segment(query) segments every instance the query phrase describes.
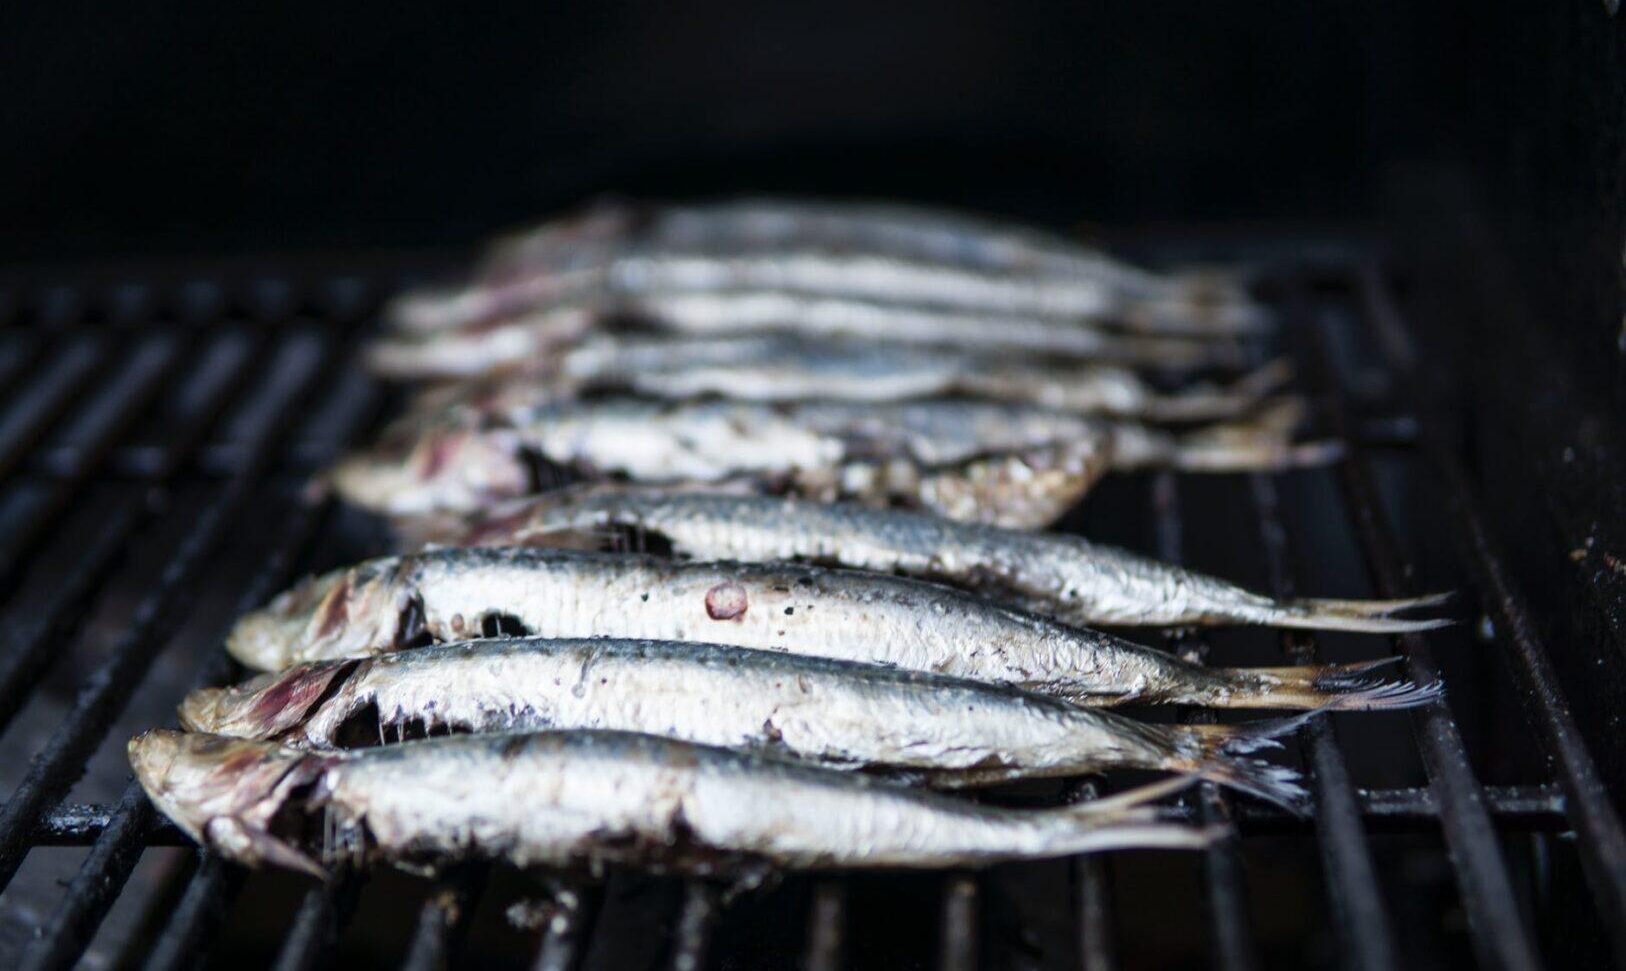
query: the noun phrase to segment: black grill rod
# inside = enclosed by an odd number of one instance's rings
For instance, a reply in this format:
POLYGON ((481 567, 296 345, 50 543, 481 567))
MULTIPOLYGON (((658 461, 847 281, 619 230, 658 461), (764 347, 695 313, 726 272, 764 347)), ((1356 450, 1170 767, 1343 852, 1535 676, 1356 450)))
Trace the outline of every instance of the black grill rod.
POLYGON ((844 882, 838 878, 822 877, 814 882, 809 909, 807 937, 805 948, 805 971, 835 971, 844 966, 843 944, 846 919, 847 890, 844 882))
MULTIPOLYGON (((1106 857, 1102 854, 1086 854, 1075 858, 1072 866, 1078 929, 1076 943, 1078 968, 1082 971, 1108 971, 1118 965, 1113 944, 1111 921, 1111 894, 1106 857)), ((1099 784, 1093 777, 1071 782, 1064 791, 1064 803, 1070 805, 1099 797, 1099 784)))
POLYGON ((81 399, 85 390, 106 367, 110 356, 106 346, 112 339, 81 336, 71 341, 69 346, 51 358, 51 369, 23 390, 9 403, 0 421, 0 481, 5 480, 21 465, 33 447, 61 417, 81 399))
MULTIPOLYGON (((1351 781, 1347 767, 1327 718, 1317 718, 1304 728, 1302 743, 1307 755, 1317 835, 1339 947, 1345 965, 1363 971, 1387 971, 1400 965, 1392 921, 1384 904, 1362 819, 1362 805, 1351 781)), ((1273 594, 1280 599, 1296 595, 1295 573, 1274 479, 1263 473, 1249 477, 1273 594)), ((1293 663, 1308 664, 1317 662, 1315 639, 1305 634, 1283 633, 1283 652, 1293 663)))
POLYGON ((361 885, 360 878, 346 872, 334 878, 317 884, 308 891, 302 900, 276 959, 272 965, 273 971, 304 971, 319 965, 323 957, 336 942, 339 928, 354 907, 361 885))
MULTIPOLYGON (((1411 713, 1422 759, 1437 800, 1449 856, 1455 868, 1476 957, 1484 967, 1517 969, 1541 967, 1537 950, 1516 903, 1513 882, 1448 701, 1444 698, 1411 713)), ((1301 283, 1292 280, 1287 294, 1296 328, 1310 344, 1309 358, 1320 387, 1327 392, 1327 410, 1334 434, 1346 441, 1346 456, 1336 470, 1378 597, 1399 598, 1411 593, 1403 581, 1402 557, 1359 443, 1348 439, 1349 421, 1320 317, 1309 304, 1301 283)), ((1414 633, 1394 638, 1413 678, 1424 684, 1439 679, 1439 669, 1425 640, 1414 633)))
POLYGON ((469 865, 460 867, 437 882, 428 899, 420 909, 417 923, 405 958, 401 966, 406 971, 443 971, 448 968, 468 926, 468 918, 487 882, 489 871, 485 865, 469 865))
MULTIPOLYGON (((1598 901, 1603 924, 1611 930, 1617 965, 1626 968, 1626 835, 1561 686, 1547 646, 1537 632, 1523 598, 1507 572, 1485 525, 1467 474, 1441 432, 1433 409, 1419 409, 1423 450, 1438 475, 1455 528, 1454 533, 1484 603, 1494 617, 1495 634, 1512 655, 1523 695, 1546 745, 1546 755, 1565 794, 1565 809, 1574 828, 1587 883, 1598 901)), ((1362 303, 1377 330, 1390 335, 1383 345, 1403 383, 1417 388, 1416 357, 1408 329, 1378 273, 1369 268, 1357 276, 1362 303)))
MULTIPOLYGON (((35 608, 36 622, 9 644, 0 663, 0 731, 4 730, 27 700, 30 688, 56 655, 53 648, 58 638, 67 636, 85 616, 82 607, 101 586, 108 573, 121 560, 128 541, 145 517, 146 503, 138 498, 119 507, 102 526, 92 545, 73 566, 70 574, 51 594, 49 600, 35 608)), ((161 471, 152 484, 162 486, 201 449, 203 436, 218 416, 243 394, 245 383, 238 380, 255 355, 244 355, 223 375, 202 374, 208 393, 185 425, 164 443, 161 471)))
MULTIPOLYGON (((1204 897, 1209 916, 1216 966, 1228 969, 1250 969, 1259 967, 1259 958, 1249 926, 1246 891, 1238 839, 1228 798, 1210 781, 1200 784, 1196 797, 1196 818, 1206 825, 1224 824, 1228 831, 1225 837, 1209 846, 1203 853, 1204 897)), ((1178 481, 1172 472, 1158 472, 1152 479, 1151 500, 1157 555, 1166 563, 1177 565, 1184 561, 1183 522, 1178 481)), ((1165 649, 1174 654, 1182 654, 1182 645, 1194 646, 1199 656, 1207 653, 1207 643, 1200 639, 1187 639, 1176 633, 1164 634, 1165 649)), ((1212 711, 1189 711, 1192 721, 1213 724, 1216 720, 1212 711)))
POLYGON ((580 963, 591 928, 602 900, 603 888, 596 884, 581 883, 565 885, 555 890, 553 904, 554 912, 549 914, 542 930, 539 946, 530 971, 570 971, 580 963))
POLYGON ((112 823, 93 847, 66 890, 63 900, 41 932, 24 950, 17 967, 25 971, 71 968, 79 959, 143 853, 143 832, 152 822, 153 808, 138 784, 131 783, 123 793, 112 823))
POLYGON ((944 879, 938 966, 946 971, 973 971, 978 965, 978 918, 979 888, 976 874, 956 872, 944 879))
MULTIPOLYGON (((36 970, 71 966, 127 881, 143 847, 153 819, 152 809, 139 783, 131 781, 107 826, 68 888, 65 897, 39 937, 24 954, 24 967, 36 970)), ((239 599, 238 612, 258 604, 286 583, 294 558, 314 542, 322 516, 309 507, 297 507, 285 521, 275 548, 239 599)), ((211 654, 197 682, 199 686, 224 682, 231 674, 232 664, 222 650, 211 654)), ((193 879, 213 870, 200 865, 193 879)))
POLYGON ((118 407, 104 410, 100 425, 91 432, 90 441, 79 449, 70 468, 57 477, 44 504, 32 511, 24 529, 13 535, 7 547, 0 551, 0 586, 9 583, 23 562, 53 530, 64 514, 73 508, 73 500, 106 462, 115 445, 150 407, 188 356, 187 349, 148 342, 131 352, 129 363, 113 379, 113 385, 105 394, 110 399, 117 399, 118 407))
POLYGON ((201 954, 206 950, 214 930, 225 920, 227 911, 240 890, 244 873, 243 869, 213 852, 200 851, 198 864, 167 924, 152 946, 143 965, 146 970, 191 968, 196 965, 201 954))
POLYGON ((0 812, 0 887, 8 885, 27 850, 27 842, 49 802, 58 798, 83 773, 86 761, 135 690, 151 662, 182 620, 185 588, 198 576, 209 555, 250 496, 263 470, 271 464, 274 448, 287 434, 297 409, 293 403, 304 398, 328 368, 315 363, 252 443, 249 460, 196 519, 151 590, 135 608, 125 632, 102 665, 83 683, 67 716, 42 750, 35 755, 26 775, 0 812))
POLYGON ((672 946, 668 964, 672 971, 699 971, 704 966, 721 905, 718 887, 700 879, 685 880, 683 897, 674 931, 672 946))

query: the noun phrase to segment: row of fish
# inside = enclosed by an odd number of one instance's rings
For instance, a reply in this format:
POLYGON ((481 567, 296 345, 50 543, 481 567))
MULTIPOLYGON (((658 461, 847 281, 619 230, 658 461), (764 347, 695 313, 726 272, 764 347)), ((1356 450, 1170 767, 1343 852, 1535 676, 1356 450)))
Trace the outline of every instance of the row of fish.
POLYGON ((1235 624, 1390 633, 1436 628, 1438 596, 1398 601, 1276 600, 1202 574, 1040 529, 1061 516, 1109 469, 1228 471, 1287 468, 1335 459, 1337 443, 1294 440, 1303 408, 1279 362, 1236 374, 1268 318, 1237 282, 1215 274, 1152 274, 1053 236, 957 214, 889 205, 753 199, 703 205, 601 205, 498 244, 465 288, 402 299, 369 364, 387 377, 460 380, 423 389, 375 445, 340 462, 323 479, 341 498, 392 518, 403 551, 305 580, 236 623, 225 648, 257 677, 192 693, 180 706, 181 732, 155 730, 130 742, 130 761, 157 806, 196 839, 235 859, 313 872, 377 860, 421 870, 468 858, 547 866, 633 865, 694 874, 758 872, 765 867, 972 866, 1107 848, 1199 848, 1220 834, 1167 819, 1154 801, 1203 780, 1298 810, 1306 797, 1293 771, 1257 757, 1318 711, 1399 709, 1437 700, 1441 688, 1382 677, 1382 663, 1256 668, 1210 667, 1094 629, 1235 624), (1170 779, 1071 807, 1020 811, 964 801, 951 790, 1120 769, 1171 772, 1170 779), (1152 724, 1110 709, 1128 704, 1298 711, 1295 716, 1235 725, 1152 724))

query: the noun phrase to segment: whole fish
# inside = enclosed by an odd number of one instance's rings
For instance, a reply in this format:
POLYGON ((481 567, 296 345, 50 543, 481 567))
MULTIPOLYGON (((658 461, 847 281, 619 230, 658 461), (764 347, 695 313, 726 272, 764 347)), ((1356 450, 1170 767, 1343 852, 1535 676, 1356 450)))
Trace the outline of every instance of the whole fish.
POLYGON ((379 374, 395 378, 469 377, 525 368, 546 360, 587 329, 624 327, 690 337, 776 335, 815 339, 851 339, 871 343, 1009 355, 1043 356, 1172 369, 1238 366, 1246 360, 1237 344, 1186 337, 1115 333, 1086 325, 1059 327, 1052 321, 937 308, 898 306, 853 299, 756 290, 688 292, 663 291, 610 297, 597 292, 556 299, 467 327, 393 333, 369 351, 369 365, 379 374))
POLYGON ((256 678, 239 687, 200 689, 187 696, 180 709, 182 724, 191 730, 319 748, 345 747, 437 733, 596 729, 639 732, 717 746, 787 755, 840 768, 909 770, 938 786, 963 786, 1127 768, 1190 773, 1295 808, 1305 797, 1293 771, 1239 755, 1273 746, 1283 726, 1153 725, 1007 687, 874 665, 693 643, 515 638, 482 640, 409 650, 364 660, 316 662, 256 678))
POLYGON ((1132 642, 1012 609, 952 588, 909 578, 789 564, 692 563, 649 557, 520 548, 442 549, 370 561, 305 581, 237 622, 227 639, 227 650, 250 669, 278 670, 307 661, 369 656, 423 644, 505 634, 561 638, 593 637, 687 641, 872 663, 1016 686, 1093 706, 1137 702, 1268 708, 1390 708, 1431 700, 1438 689, 1368 679, 1374 664, 1235 669, 1207 668, 1132 642))
POLYGON ((605 731, 442 738, 352 752, 315 752, 238 739, 156 729, 131 739, 127 753, 138 778, 158 809, 201 844, 243 865, 269 864, 325 877, 333 865, 384 862, 419 872, 464 860, 502 861, 520 867, 593 867, 625 863, 664 872, 699 874, 759 871, 767 867, 824 868, 967 866, 1123 848, 1196 848, 1210 843, 1216 832, 1156 821, 1155 809, 1136 805, 1179 789, 1181 779, 1062 809, 1021 811, 993 808, 837 771, 641 735, 605 731))
POLYGON ((1028 610, 1079 626, 1181 626, 1251 624, 1288 628, 1394 633, 1427 630, 1450 624, 1447 619, 1395 617, 1396 613, 1443 603, 1444 595, 1398 600, 1272 599, 1217 578, 1068 535, 1017 531, 925 514, 770 497, 676 492, 626 486, 598 485, 559 490, 509 504, 466 523, 420 524, 418 538, 458 545, 629 548, 661 546, 690 559, 753 562, 788 560, 908 575, 991 593, 1028 610))
POLYGON ((1109 469, 1165 468, 1214 472, 1284 468, 1328 462, 1340 451, 1333 443, 1291 443, 1297 412, 1292 401, 1235 424, 1207 426, 1177 434, 1131 422, 996 402, 939 400, 881 403, 829 401, 776 403, 693 401, 663 403, 627 397, 561 401, 556 391, 525 383, 510 383, 441 414, 402 422, 373 449, 348 457, 330 470, 327 481, 349 502, 393 516, 473 509, 535 491, 536 459, 595 477, 614 475, 644 483, 754 479, 767 491, 790 492, 820 499, 856 498, 877 504, 914 503, 949 516, 1019 527, 1044 526, 1066 511, 1109 469))
MULTIPOLYGON (((539 357, 509 381, 525 381, 571 393, 625 389, 649 397, 679 400, 709 396, 751 401, 794 401, 801 400, 892 401, 953 396, 1030 405, 1062 411, 1138 418, 1155 422, 1186 422, 1233 418, 1256 407, 1292 375, 1286 361, 1271 362, 1227 387, 1195 386, 1164 394, 1131 369, 1110 365, 1044 364, 1030 360, 980 357, 946 349, 749 335, 669 339, 604 336, 539 357)), ((457 376, 405 370, 380 347, 374 360, 393 376, 457 376)))
POLYGON ((1003 316, 1041 318, 1058 328, 1092 322, 1145 333, 1194 336, 1231 336, 1263 330, 1267 320, 1258 306, 1240 302, 1201 303, 1180 299, 1126 294, 1111 281, 1089 276, 1038 276, 1028 273, 961 267, 921 260, 834 249, 800 248, 760 252, 709 252, 655 247, 614 249, 595 262, 585 254, 575 254, 569 267, 541 266, 499 279, 488 279, 449 294, 420 294, 396 305, 393 315, 404 329, 417 331, 485 325, 562 300, 634 298, 645 293, 763 291, 839 298, 906 307, 930 307, 1003 316))
POLYGON ((603 203, 498 242, 482 268, 488 276, 512 275, 530 266, 555 264, 563 254, 590 245, 633 241, 677 247, 759 249, 815 245, 891 255, 977 269, 1019 271, 1058 276, 1103 278, 1133 293, 1166 294, 1190 287, 1213 298, 1240 296, 1237 287, 1213 275, 1196 277, 1164 276, 1114 258, 1101 251, 1051 233, 967 213, 897 203, 750 197, 702 203, 654 205, 603 203))

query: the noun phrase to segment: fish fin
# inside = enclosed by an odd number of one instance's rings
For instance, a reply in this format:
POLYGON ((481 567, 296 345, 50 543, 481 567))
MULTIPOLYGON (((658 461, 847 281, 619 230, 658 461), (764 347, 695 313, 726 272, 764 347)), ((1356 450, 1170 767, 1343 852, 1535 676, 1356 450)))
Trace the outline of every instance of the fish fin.
POLYGON ((1074 813, 1094 817, 1104 815, 1118 816, 1128 811, 1138 814, 1145 808, 1146 804, 1186 790, 1200 782, 1205 777, 1199 772, 1189 772, 1184 774, 1176 775, 1103 797, 1078 803, 1068 808, 1074 813))
POLYGON ((1225 386, 1206 385, 1171 394, 1154 397, 1146 404, 1144 417, 1151 421, 1186 422, 1232 418, 1250 411, 1289 382, 1295 373, 1292 363, 1287 358, 1277 358, 1225 386))
POLYGON ((1373 678, 1370 673, 1380 667, 1395 663, 1396 659, 1386 659, 1348 664, 1314 665, 1267 668, 1220 668, 1211 670, 1220 684, 1199 690, 1195 697, 1170 699, 1218 707, 1323 710, 1398 710, 1430 704, 1443 697, 1443 685, 1438 681, 1428 684, 1373 678))
POLYGON ((253 866, 262 862, 303 873, 325 882, 332 878, 332 874, 317 859, 284 840, 263 829, 247 824, 237 817, 219 816, 209 821, 204 828, 205 843, 227 850, 233 858, 253 866))
POLYGON ((1317 598, 1301 598, 1278 602, 1269 612, 1268 622, 1276 627, 1382 633, 1403 633, 1424 631, 1450 626, 1456 622, 1450 618, 1411 618, 1393 616, 1398 613, 1439 606, 1449 601, 1453 593, 1446 592, 1412 598, 1391 600, 1348 600, 1317 598))
POLYGON ((1234 725, 1178 725, 1175 730, 1189 742, 1196 742, 1195 750, 1180 767, 1196 773, 1205 779, 1254 796, 1301 815, 1306 814, 1308 794, 1297 771, 1259 759, 1243 757, 1251 753, 1281 747, 1280 737, 1295 731, 1319 712, 1311 711, 1299 716, 1234 725))

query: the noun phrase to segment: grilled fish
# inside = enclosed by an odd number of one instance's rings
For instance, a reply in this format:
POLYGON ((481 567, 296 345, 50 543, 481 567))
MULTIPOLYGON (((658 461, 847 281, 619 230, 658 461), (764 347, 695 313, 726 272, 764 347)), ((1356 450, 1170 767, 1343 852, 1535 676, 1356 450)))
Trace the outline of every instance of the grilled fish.
POLYGON ((127 750, 137 776, 158 809, 201 844, 246 865, 269 864, 325 877, 333 865, 385 862, 420 872, 468 859, 501 861, 522 867, 594 867, 615 863, 700 875, 778 868, 926 867, 976 865, 1121 848, 1197 848, 1210 843, 1216 832, 1156 821, 1155 809, 1136 805, 1179 789, 1181 779, 1062 809, 1021 811, 986 807, 847 773, 641 735, 593 732, 442 738, 352 752, 312 752, 261 742, 158 730, 134 737, 127 750))
POLYGON ((468 377, 524 368, 549 359, 562 345, 579 338, 586 329, 632 324, 634 328, 678 336, 703 337, 778 335, 808 339, 848 339, 880 344, 1009 355, 1035 355, 1160 368, 1234 367, 1244 362, 1241 348, 1234 343, 1175 336, 1120 334, 1088 326, 1060 326, 1042 319, 939 308, 896 306, 846 298, 754 290, 648 293, 611 297, 595 292, 560 298, 466 327, 393 334, 370 349, 369 364, 378 373, 395 378, 468 377))
POLYGON ((1395 617, 1396 613, 1442 603, 1444 595, 1400 600, 1272 599, 1210 576, 1067 535, 1017 531, 897 510, 876 510, 852 504, 824 504, 780 498, 667 491, 626 486, 598 485, 556 491, 513 503, 468 522, 401 524, 417 539, 459 545, 626 549, 655 544, 689 559, 758 562, 786 560, 902 574, 993 593, 1028 610, 1079 626, 1179 626, 1251 624, 1288 628, 1394 633, 1425 630, 1448 625, 1445 619, 1395 617))
POLYGON ((186 698, 180 710, 182 724, 191 730, 319 748, 344 747, 352 731, 360 742, 446 733, 592 729, 639 732, 724 747, 789 755, 839 768, 909 770, 940 786, 959 786, 1129 768, 1191 773, 1294 808, 1305 797, 1293 771, 1239 755, 1274 746, 1282 727, 1152 725, 1019 690, 941 675, 857 663, 695 643, 517 638, 484 640, 415 649, 364 660, 316 662, 257 678, 239 687, 198 689, 186 698))
POLYGON ((1060 328, 1090 322, 1146 333, 1195 336, 1229 336, 1261 330, 1266 322, 1261 310, 1251 303, 1227 302, 1209 304, 1128 294, 1110 281, 1090 276, 1045 276, 1011 271, 978 269, 869 253, 806 247, 763 252, 709 252, 657 247, 629 247, 611 251, 595 262, 577 253, 568 267, 541 266, 442 295, 419 295, 397 306, 393 315, 409 330, 483 326, 556 301, 639 296, 644 293, 765 291, 839 298, 906 307, 928 307, 1005 316, 1041 318, 1060 328))
POLYGON ((1208 426, 1177 434, 1139 424, 1018 405, 958 400, 882 403, 827 401, 772 404, 706 401, 663 403, 624 398, 560 401, 552 390, 520 382, 438 415, 405 422, 375 448, 340 461, 327 479, 346 500, 390 516, 468 510, 531 492, 535 458, 594 476, 615 475, 647 483, 751 478, 767 489, 829 500, 848 496, 878 504, 915 503, 949 516, 1021 527, 1045 525, 1063 513, 1108 469, 1173 468, 1195 472, 1276 469, 1328 462, 1339 453, 1334 443, 1292 444, 1293 403, 1234 425, 1208 426))
POLYGON ((376 560, 307 580, 237 622, 227 640, 227 651, 250 668, 275 671, 306 661, 368 656, 417 645, 501 634, 690 641, 879 664, 1017 686, 1093 706, 1136 702, 1267 708, 1390 708, 1431 700, 1438 688, 1369 680, 1372 665, 1243 669, 1207 668, 1129 641, 1011 609, 949 587, 903 577, 789 564, 688 563, 658 558, 555 550, 447 548, 376 560))
POLYGON ((588 246, 634 240, 673 247, 759 249, 813 245, 878 253, 970 268, 1105 279, 1130 292, 1161 295, 1191 289, 1210 298, 1239 298, 1240 292, 1216 276, 1170 277, 1159 275, 1057 235, 964 213, 891 203, 762 198, 742 198, 709 203, 644 206, 602 204, 501 241, 485 263, 488 276, 512 275, 530 266, 556 264, 562 255, 588 246))
MULTIPOLYGON (((678 400, 710 396, 737 400, 782 401, 825 399, 856 401, 892 401, 961 395, 1072 412, 1141 418, 1150 421, 1197 421, 1236 417, 1259 405, 1264 397, 1284 384, 1292 372, 1284 360, 1267 365, 1227 387, 1196 386, 1171 394, 1160 393, 1132 369, 1106 365, 1057 365, 1010 358, 983 358, 943 349, 771 336, 666 339, 603 337, 535 358, 520 376, 509 377, 569 392, 625 390, 652 397, 678 400)), ((438 373, 410 367, 382 345, 375 349, 374 364, 392 377, 481 376, 502 371, 463 370, 469 360, 491 360, 481 356, 460 360, 456 353, 422 358, 422 363, 448 362, 438 373)))

